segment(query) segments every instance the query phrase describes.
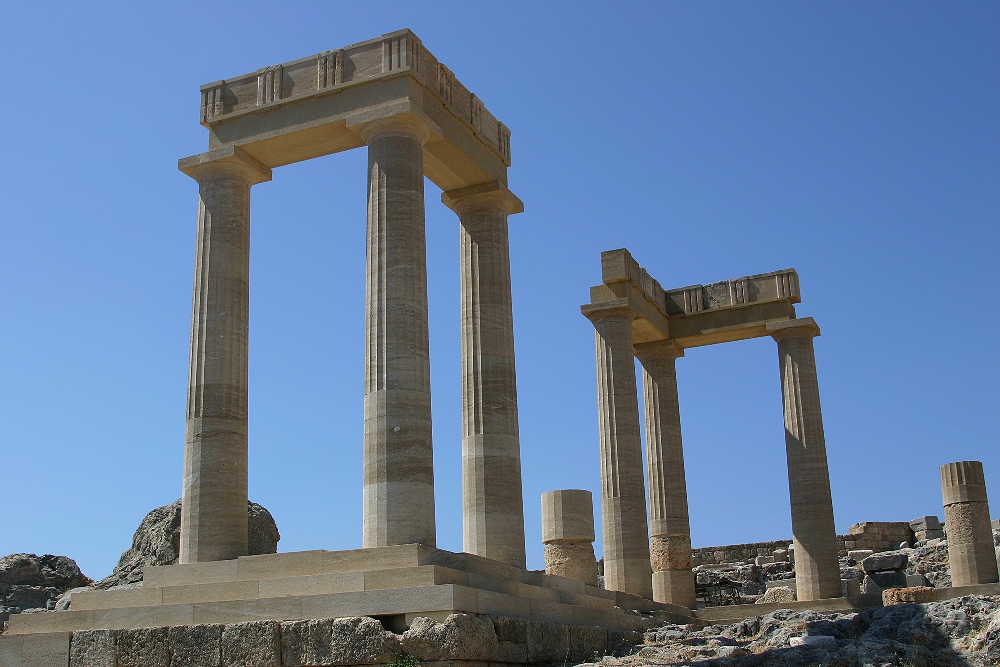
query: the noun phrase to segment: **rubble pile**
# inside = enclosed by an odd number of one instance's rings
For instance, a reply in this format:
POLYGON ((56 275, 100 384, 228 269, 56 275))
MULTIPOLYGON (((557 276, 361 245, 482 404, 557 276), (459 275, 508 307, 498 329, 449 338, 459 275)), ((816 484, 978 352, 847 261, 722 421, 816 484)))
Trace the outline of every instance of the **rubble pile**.
POLYGON ((950 667, 992 667, 1000 663, 1000 597, 967 596, 950 600, 923 604, 903 604, 846 614, 780 610, 727 625, 714 625, 701 629, 669 624, 645 633, 644 642, 627 657, 604 657, 599 664, 605 667, 636 667, 648 665, 679 665, 705 667, 787 667, 887 665, 950 667))

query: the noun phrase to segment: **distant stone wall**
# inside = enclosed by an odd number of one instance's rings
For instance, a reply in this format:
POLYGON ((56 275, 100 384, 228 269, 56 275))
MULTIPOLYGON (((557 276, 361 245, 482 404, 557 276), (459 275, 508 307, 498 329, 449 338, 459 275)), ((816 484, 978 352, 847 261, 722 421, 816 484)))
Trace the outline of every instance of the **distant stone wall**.
POLYGON ((908 522, 863 522, 850 526, 848 536, 838 536, 839 548, 843 551, 857 549, 870 549, 877 552, 882 551, 894 550, 903 542, 907 542, 912 545, 914 541, 914 534, 908 522))
MULTIPOLYGON (((877 552, 894 550, 904 541, 913 544, 914 534, 908 522, 862 522, 849 527, 849 534, 837 536, 839 555, 846 556, 849 550, 868 549, 877 552)), ((787 548, 792 542, 791 538, 783 540, 698 548, 692 550, 692 565, 706 565, 752 561, 759 555, 771 555, 774 550, 787 548)))
POLYGON ((783 540, 711 547, 692 549, 692 565, 704 565, 752 561, 759 555, 771 555, 776 549, 786 549, 792 541, 790 538, 783 540))

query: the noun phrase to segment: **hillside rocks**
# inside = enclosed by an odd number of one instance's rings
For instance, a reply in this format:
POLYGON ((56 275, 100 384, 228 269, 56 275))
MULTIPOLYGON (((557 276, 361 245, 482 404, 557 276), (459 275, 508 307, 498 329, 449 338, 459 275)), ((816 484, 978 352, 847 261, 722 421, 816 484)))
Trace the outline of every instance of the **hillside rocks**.
MULTIPOLYGON (((147 514, 134 534, 132 546, 123 553, 112 574, 96 584, 96 588, 105 589, 133 585, 142 581, 142 569, 147 566, 171 565, 178 562, 180 534, 181 500, 177 500, 172 504, 157 508, 147 514)), ((248 502, 249 555, 276 553, 280 537, 275 521, 267 509, 256 503, 248 502)))
POLYGON ((93 583, 81 571, 73 560, 65 556, 43 555, 21 553, 0 557, 0 624, 13 614, 29 611, 41 611, 54 609, 58 598, 67 590, 93 583))
POLYGON ((732 624, 712 626, 699 630, 689 630, 687 626, 666 625, 645 634, 645 641, 629 656, 622 658, 604 658, 600 664, 605 667, 637 667, 647 665, 697 665, 701 667, 786 667, 890 665, 908 665, 914 667, 985 667, 1000 664, 1000 597, 967 596, 962 598, 924 604, 902 604, 850 614, 833 614, 808 611, 779 610, 732 624))

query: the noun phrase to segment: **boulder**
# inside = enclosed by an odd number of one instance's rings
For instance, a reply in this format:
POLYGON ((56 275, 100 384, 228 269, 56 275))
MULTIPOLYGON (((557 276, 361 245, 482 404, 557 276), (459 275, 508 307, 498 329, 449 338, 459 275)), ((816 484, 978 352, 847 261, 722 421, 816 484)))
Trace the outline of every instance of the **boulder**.
POLYGON ((19 553, 0 557, 0 624, 12 614, 21 613, 28 610, 50 610, 55 608, 57 600, 68 590, 88 585, 93 582, 81 572, 75 561, 67 557, 46 554, 41 556, 27 553, 19 553))
POLYGON ((881 595, 885 589, 894 588, 907 588, 907 580, 906 573, 895 571, 869 573, 865 578, 862 584, 862 593, 866 594, 881 595))
MULTIPOLYGON (((140 524, 133 537, 132 546, 123 553, 112 574, 96 584, 99 589, 117 588, 142 581, 142 571, 144 567, 177 564, 179 556, 181 501, 177 500, 169 505, 157 508, 148 513, 140 524)), ((280 537, 274 519, 264 507, 256 503, 248 502, 248 550, 250 555, 276 553, 280 537)))
POLYGON ((893 571, 901 571, 906 568, 908 561, 908 557, 906 553, 890 552, 873 554, 865 558, 861 562, 861 568, 867 573, 871 573, 893 571))

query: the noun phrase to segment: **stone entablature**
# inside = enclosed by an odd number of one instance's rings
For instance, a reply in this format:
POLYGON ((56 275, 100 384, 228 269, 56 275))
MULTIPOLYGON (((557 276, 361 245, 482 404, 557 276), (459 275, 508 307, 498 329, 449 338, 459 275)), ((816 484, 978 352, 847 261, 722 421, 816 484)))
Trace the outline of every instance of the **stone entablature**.
POLYGON ((427 174, 445 191, 490 180, 505 180, 505 168, 511 165, 510 130, 487 109, 481 100, 458 80, 450 69, 436 59, 410 30, 405 29, 359 43, 203 85, 201 91, 200 122, 211 131, 210 150, 231 144, 243 146, 254 158, 271 167, 360 146, 360 142, 341 132, 357 123, 405 112, 416 113, 439 135, 454 144, 451 148, 438 147, 439 158, 452 172, 455 168, 447 162, 462 159, 456 152, 472 153, 466 137, 456 136, 448 121, 460 123, 461 131, 490 151, 492 158, 473 157, 473 162, 497 162, 486 166, 487 177, 482 174, 457 182, 442 175, 427 174), (244 144, 265 142, 290 133, 299 133, 295 143, 320 144, 317 153, 307 146, 259 146, 261 150, 247 149, 244 144), (339 128, 318 129, 333 122, 347 123, 339 128), (405 85, 407 80, 416 84, 415 88, 405 85))
POLYGON ((638 344, 670 339, 684 348, 695 347, 770 335, 765 325, 795 318, 794 304, 801 302, 798 276, 794 268, 737 278, 713 283, 666 290, 637 263, 625 248, 601 253, 602 285, 592 287, 590 293, 592 303, 585 307, 585 315, 590 309, 626 306, 635 312, 636 316, 632 321, 634 342, 638 344))
POLYGON ((755 303, 775 301, 788 301, 793 304, 801 301, 798 277, 795 269, 790 269, 748 276, 702 285, 698 284, 666 291, 634 260, 625 248, 602 253, 602 281, 607 285, 628 281, 658 308, 667 317, 688 315, 711 310, 742 307, 755 303))

